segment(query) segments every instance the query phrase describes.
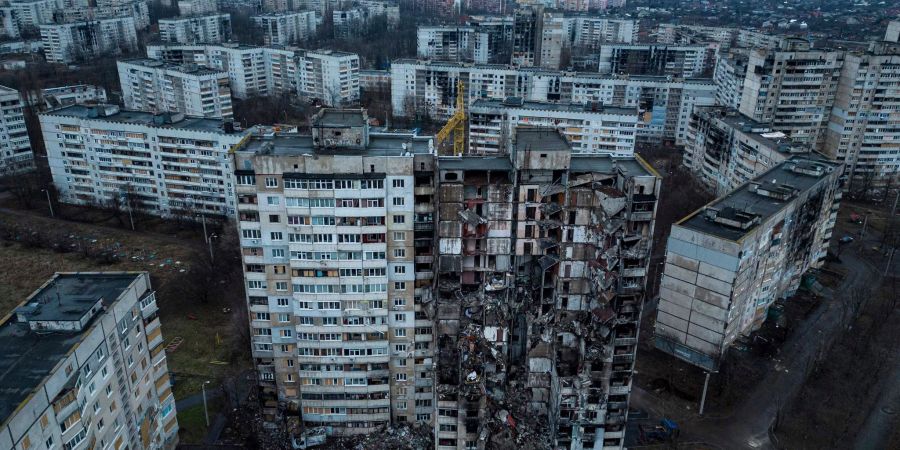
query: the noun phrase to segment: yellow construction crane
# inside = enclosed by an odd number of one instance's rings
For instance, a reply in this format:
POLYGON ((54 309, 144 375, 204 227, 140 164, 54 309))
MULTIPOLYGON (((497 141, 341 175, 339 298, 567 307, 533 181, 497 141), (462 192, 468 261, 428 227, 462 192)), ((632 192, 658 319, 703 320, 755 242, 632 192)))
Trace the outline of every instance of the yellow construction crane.
POLYGON ((453 132, 453 156, 459 156, 464 153, 465 145, 465 133, 466 117, 465 108, 464 85, 461 79, 457 83, 457 89, 456 108, 454 113, 440 131, 435 135, 436 145, 439 151, 445 141, 453 132))

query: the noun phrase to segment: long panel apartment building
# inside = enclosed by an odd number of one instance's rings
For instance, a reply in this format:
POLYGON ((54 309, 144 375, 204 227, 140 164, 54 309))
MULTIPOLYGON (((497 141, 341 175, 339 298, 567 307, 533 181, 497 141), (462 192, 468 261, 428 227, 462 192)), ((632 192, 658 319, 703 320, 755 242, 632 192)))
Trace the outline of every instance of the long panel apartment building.
POLYGON ((24 104, 21 94, 14 89, 4 86, 0 86, 0 176, 32 169, 34 165, 34 157, 24 118, 24 104))
POLYGON ((245 136, 247 132, 235 131, 232 123, 217 119, 190 117, 174 113, 155 114, 144 112, 121 110, 115 105, 73 105, 41 114, 40 121, 54 185, 62 202, 77 204, 102 204, 143 211, 153 215, 195 218, 201 214, 233 217, 235 213, 233 170, 228 154, 245 136))
POLYGON ((717 61, 718 47, 714 45, 684 45, 678 46, 654 44, 605 44, 600 47, 598 73, 605 74, 655 75, 667 75, 690 78, 712 76, 717 61))
POLYGON ((182 113, 188 116, 225 119, 230 120, 233 116, 233 110, 227 72, 191 64, 178 65, 150 59, 134 59, 117 62, 120 83, 125 109, 155 113, 182 113))
POLYGON ((810 149, 791 140, 785 133, 774 130, 769 126, 755 121, 731 108, 721 107, 699 107, 694 110, 689 126, 683 154, 683 164, 694 174, 695 178, 718 196, 723 196, 762 173, 799 153, 809 153, 810 149))
POLYGON ((255 96, 297 95, 302 97, 319 99, 327 105, 349 104, 359 100, 359 58, 357 54, 327 50, 306 50, 290 47, 282 48, 260 47, 229 44, 225 45, 147 45, 147 57, 177 64, 192 63, 227 72, 232 93, 235 98, 244 99, 255 96))
POLYGON ((235 152, 239 223, 250 314, 252 351, 265 395, 287 404, 287 410, 300 411, 306 427, 326 426, 331 434, 364 434, 390 422, 430 422, 433 416, 432 329, 424 310, 431 297, 430 282, 433 253, 433 154, 430 137, 370 129, 364 110, 323 110, 312 120, 312 135, 287 134, 252 137, 235 152))
POLYGON ((259 28, 263 35, 265 45, 286 45, 291 44, 309 39, 315 35, 318 23, 315 11, 298 11, 295 12, 270 13, 252 17, 255 26, 259 28))
POLYGON ((708 371, 716 371, 725 352, 738 337, 747 335, 761 326, 771 305, 778 299, 790 297, 798 288, 802 276, 808 269, 821 266, 827 252, 839 205, 841 165, 813 155, 799 155, 786 160, 686 217, 673 226, 667 243, 665 267, 660 286, 660 295, 655 332, 655 347, 708 371))
POLYGON ((178 441, 178 427, 155 293, 146 272, 122 272, 102 273, 80 272, 76 273, 57 273, 0 321, 0 393, 0 448, 17 450, 42 449, 117 448, 174 449, 178 441))
POLYGON ((40 25, 40 30, 46 61, 53 63, 70 63, 78 61, 84 61, 100 56, 134 52, 138 49, 137 34, 134 17, 120 17, 73 23, 40 25))
POLYGON ((520 125, 548 127, 560 130, 572 146, 572 151, 576 153, 601 153, 621 157, 633 156, 638 117, 638 108, 625 108, 607 107, 593 103, 583 104, 559 103, 525 101, 520 98, 513 97, 503 100, 478 99, 473 103, 468 112, 468 141, 470 154, 508 154, 515 128, 520 125))
POLYGON ((427 115, 440 120, 446 120, 454 113, 458 82, 462 81, 468 106, 480 99, 504 100, 510 97, 518 97, 528 101, 584 104, 593 103, 620 108, 637 108, 640 115, 636 137, 638 141, 650 142, 669 141, 679 144, 683 142, 691 112, 695 106, 715 105, 716 87, 711 79, 685 79, 657 76, 634 76, 618 77, 593 73, 567 72, 529 68, 524 69, 503 65, 473 65, 400 59, 391 64, 391 88, 393 114, 398 116, 427 115))
POLYGON ((159 20, 159 26, 160 40, 165 43, 195 44, 228 42, 231 38, 232 34, 231 14, 223 13, 197 16, 168 18, 159 20))

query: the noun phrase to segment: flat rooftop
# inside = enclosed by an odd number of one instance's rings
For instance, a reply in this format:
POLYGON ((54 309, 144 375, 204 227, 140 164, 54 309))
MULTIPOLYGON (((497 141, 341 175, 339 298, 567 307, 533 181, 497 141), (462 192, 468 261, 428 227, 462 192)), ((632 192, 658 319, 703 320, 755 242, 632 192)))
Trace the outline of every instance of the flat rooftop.
POLYGON ((744 230, 715 222, 707 219, 704 211, 710 207, 730 214, 734 211, 750 213, 759 216, 760 223, 764 223, 769 218, 777 213, 798 196, 828 179, 829 171, 821 176, 809 175, 793 171, 789 168, 796 163, 803 165, 818 165, 835 170, 838 164, 814 155, 804 155, 793 157, 772 168, 724 196, 716 199, 704 207, 681 220, 677 225, 681 227, 732 241, 738 241, 752 231, 756 226, 744 230), (761 195, 752 190, 754 182, 767 187, 789 185, 798 192, 786 200, 782 200, 761 195))
MULTIPOLYGON (((27 322, 17 322, 16 314, 10 314, 0 326, 0 423, 4 423, 15 411, 43 382, 56 366, 81 340, 84 334, 80 331, 62 332, 36 332, 31 330, 27 322)), ((101 298, 105 306, 113 304, 140 274, 133 273, 74 273, 70 274, 58 274, 29 297, 22 306, 40 304, 40 310, 27 316, 27 320, 76 320, 84 315, 101 298)))
POLYGON ((194 76, 216 75, 227 76, 227 72, 210 68, 206 66, 191 63, 185 64, 180 64, 145 58, 130 59, 120 60, 116 63, 129 64, 149 68, 166 70, 194 76))
MULTIPOLYGON (((570 172, 575 173, 593 172, 602 173, 613 173, 618 169, 624 170, 628 176, 650 176, 655 174, 635 158, 615 158, 609 155, 577 154, 571 154, 570 172)), ((495 156, 440 156, 438 163, 438 170, 475 170, 512 171, 514 167, 508 155, 499 155, 495 156)))
POLYGON ((253 136, 237 151, 244 152, 250 152, 262 155, 285 156, 323 155, 340 156, 405 156, 409 154, 431 154, 430 136, 418 136, 411 132, 369 132, 369 144, 366 148, 346 147, 318 147, 314 145, 312 136, 305 134, 279 134, 267 136, 253 136))
POLYGON ((571 151, 571 146, 565 138, 555 128, 537 127, 517 127, 515 131, 515 145, 519 151, 533 150, 556 151, 571 151))
POLYGON ((342 127, 361 127, 366 124, 366 120, 360 109, 352 110, 345 110, 323 109, 321 115, 317 116, 312 119, 312 127, 327 127, 331 128, 342 127))
POLYGON ((478 99, 473 103, 471 108, 492 108, 503 109, 507 108, 554 112, 566 112, 621 115, 629 115, 637 118, 639 109, 635 108, 616 107, 597 104, 563 103, 546 102, 526 100, 519 97, 510 97, 504 100, 494 99, 478 99))
POLYGON ((733 109, 719 106, 711 106, 709 107, 700 107, 696 108, 698 112, 705 113, 722 121, 723 123, 747 136, 754 141, 767 147, 776 150, 782 145, 797 146, 787 134, 773 130, 769 125, 764 124, 744 115, 733 109), (747 127, 751 128, 748 132, 743 130, 747 127))
MULTIPOLYGON (((94 116, 92 111, 96 106, 75 104, 47 112, 41 114, 47 115, 71 117, 116 123, 122 123, 161 128, 181 129, 226 134, 224 130, 224 121, 220 119, 193 117, 186 116, 180 120, 172 122, 161 122, 160 119, 166 114, 155 114, 147 112, 123 110, 107 115, 94 116)), ((243 132, 234 132, 238 135, 243 132)))

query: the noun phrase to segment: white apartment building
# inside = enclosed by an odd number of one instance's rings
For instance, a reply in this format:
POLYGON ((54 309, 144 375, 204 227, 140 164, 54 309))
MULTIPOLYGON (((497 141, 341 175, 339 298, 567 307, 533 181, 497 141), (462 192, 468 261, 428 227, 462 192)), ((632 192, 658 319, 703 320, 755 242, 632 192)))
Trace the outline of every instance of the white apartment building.
POLYGON ((203 15, 218 12, 217 0, 178 0, 177 5, 178 5, 179 13, 182 16, 203 15))
POLYGON ((417 58, 443 61, 487 63, 492 59, 491 39, 489 34, 485 32, 477 32, 475 27, 469 26, 420 26, 417 30, 417 58))
POLYGON ((69 63, 85 60, 103 55, 135 52, 138 48, 137 35, 134 17, 121 17, 84 22, 60 24, 41 25, 40 30, 46 61, 53 63, 69 63))
POLYGON ((787 39, 779 50, 755 50, 750 52, 739 111, 743 114, 788 134, 793 140, 820 150, 824 144, 825 132, 841 74, 844 52, 840 51, 811 49, 808 41, 801 39, 787 39))
POLYGON ((18 0, 9 2, 10 14, 19 32, 28 29, 34 31, 42 25, 54 23, 54 14, 58 11, 64 8, 63 2, 58 0, 18 0))
POLYGON ((106 91, 103 87, 94 85, 83 85, 72 85, 41 89, 39 93, 39 98, 32 100, 32 105, 42 102, 45 108, 50 109, 80 103, 105 103, 107 99, 106 91))
POLYGON ((33 153, 24 118, 23 109, 25 105, 19 92, 9 87, 0 86, 0 174, 4 175, 32 169, 34 165, 33 153))
POLYGON ((887 184, 897 185, 900 180, 900 118, 896 115, 900 107, 900 94, 897 87, 897 80, 900 76, 900 44, 884 42, 872 44, 867 52, 850 52, 846 54, 834 102, 828 121, 823 152, 829 157, 843 163, 850 177, 849 189, 862 191, 887 184))
POLYGON ((0 345, 4 355, 0 368, 0 447, 12 450, 102 448, 138 448, 150 450, 174 449, 178 442, 178 425, 155 296, 147 272, 73 273, 57 273, 7 315, 0 324, 0 345))
POLYGON ((179 113, 194 117, 219 118, 229 120, 234 116, 227 73, 194 64, 177 65, 151 59, 119 60, 117 64, 124 105, 126 109, 156 113, 168 112, 179 113))
POLYGON ((189 62, 227 72, 234 98, 245 99, 253 96, 292 95, 319 99, 329 105, 336 105, 356 102, 359 98, 359 58, 357 54, 327 50, 311 51, 291 47, 285 48, 253 47, 234 44, 222 45, 149 45, 147 49, 148 57, 178 64, 189 62))
POLYGON ((740 336, 745 336, 760 327, 766 318, 768 309, 777 299, 791 297, 798 287, 802 276, 809 268, 820 267, 826 255, 839 204, 841 165, 822 158, 806 155, 793 157, 775 166, 673 225, 668 239, 664 272, 661 282, 655 332, 655 347, 708 371, 716 371, 726 349, 740 336))
POLYGON ((714 81, 716 85, 716 105, 725 106, 736 109, 740 107, 741 100, 743 93, 744 82, 746 78, 748 62, 748 50, 739 48, 734 48, 729 51, 719 55, 713 76, 714 81))
POLYGON ((351 3, 354 7, 341 9, 336 7, 332 12, 332 18, 334 30, 334 34, 336 38, 347 38, 358 35, 371 20, 377 17, 384 17, 387 22, 388 26, 393 26, 400 22, 399 5, 393 3, 375 0, 359 0, 351 3))
POLYGON ((135 28, 140 31, 150 27, 149 6, 147 0, 119 1, 109 1, 105 2, 101 0, 94 5, 86 1, 80 3, 73 7, 67 4, 58 10, 54 23, 73 22, 87 22, 100 19, 109 19, 121 17, 132 17, 135 22, 135 28))
POLYGON ((468 106, 478 99, 504 100, 509 97, 519 97, 529 101, 586 104, 591 102, 610 107, 639 108, 640 118, 637 125, 637 140, 647 142, 670 141, 681 145, 694 106, 714 105, 716 88, 711 79, 681 79, 659 76, 637 76, 619 77, 589 73, 563 72, 540 69, 493 65, 470 65, 401 59, 393 62, 391 68, 391 90, 393 114, 404 117, 416 113, 429 115, 440 120, 446 120, 454 113, 457 81, 463 81, 468 106))
POLYGON ((359 82, 361 91, 375 92, 376 91, 389 92, 391 81, 391 74, 389 70, 359 70, 359 82))
POLYGON ((726 51, 734 47, 749 49, 777 49, 783 45, 784 37, 773 33, 749 28, 704 26, 700 25, 666 24, 659 24, 655 32, 656 41, 661 44, 674 44, 678 45, 718 43, 722 51, 726 51))
POLYGON ((695 107, 689 124, 687 136, 684 143, 683 164, 688 167, 698 180, 718 196, 723 196, 762 173, 799 153, 808 153, 809 149, 793 142, 783 133, 740 114, 736 109, 717 106, 715 107, 695 107))
POLYGON ((187 17, 176 17, 159 20, 160 40, 165 43, 195 44, 210 43, 219 43, 229 41, 232 35, 231 16, 227 13, 187 17))
POLYGON ((572 153, 608 154, 617 157, 633 157, 638 120, 638 108, 626 108, 608 107, 592 103, 586 104, 558 103, 527 101, 514 97, 503 100, 481 99, 475 100, 468 111, 468 153, 473 154, 508 154, 516 126, 537 126, 558 129, 572 146, 572 153))
POLYGON ((315 11, 299 11, 295 12, 272 13, 251 17, 255 24, 262 32, 264 37, 265 45, 285 45, 307 40, 316 34, 318 23, 315 11))
POLYGON ((39 115, 46 146, 50 170, 61 201, 74 204, 116 204, 164 217, 178 215, 190 218, 205 214, 233 217, 235 213, 233 170, 228 154, 248 133, 234 130, 231 123, 216 119, 201 118, 169 113, 157 115, 145 112, 119 110, 115 105, 86 106, 73 105, 39 115))
MULTIPOLYGON (((423 310, 430 297, 431 258, 419 268, 419 241, 430 256, 433 235, 419 235, 419 224, 433 225, 432 193, 433 153, 430 137, 370 130, 364 110, 323 110, 312 121, 312 135, 287 134, 250 137, 234 154, 238 213, 250 322, 252 351, 263 394, 275 396, 287 411, 301 412, 305 427, 324 426, 333 435, 367 433, 390 422, 431 422, 433 414, 431 324, 423 310), (425 179, 421 188, 416 178, 425 179)), ((297 420, 299 414, 287 414, 289 420, 297 420)), ((274 408, 263 413, 274 418, 274 408)))
POLYGON ((670 75, 678 77, 692 77, 711 76, 717 60, 718 48, 717 44, 701 45, 682 45, 678 46, 651 44, 605 44, 600 47, 598 72, 602 74, 661 75, 670 75))
POLYGON ((359 58, 357 54, 330 50, 319 50, 315 51, 297 50, 295 56, 297 63, 297 93, 302 97, 308 97, 318 99, 328 106, 350 105, 359 101, 359 58))
POLYGON ((566 16, 573 22, 571 26, 574 46, 585 48, 599 48, 602 44, 611 43, 633 43, 637 41, 639 29, 638 23, 632 19, 621 19, 591 16, 580 16, 566 16))

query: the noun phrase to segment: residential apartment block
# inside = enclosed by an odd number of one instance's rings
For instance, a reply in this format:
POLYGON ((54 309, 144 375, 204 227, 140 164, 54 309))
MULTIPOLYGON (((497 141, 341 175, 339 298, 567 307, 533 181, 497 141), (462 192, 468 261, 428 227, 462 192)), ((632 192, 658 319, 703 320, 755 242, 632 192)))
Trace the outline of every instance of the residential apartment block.
POLYGON ((40 30, 46 61, 53 63, 69 63, 88 60, 99 56, 135 52, 138 46, 134 17, 121 17, 73 23, 40 25, 40 30))
POLYGON ((722 107, 699 107, 694 109, 684 145, 683 164, 688 167, 698 180, 718 196, 723 196, 771 168, 799 153, 809 153, 809 148, 795 143, 783 133, 773 130, 770 126, 759 123, 741 114, 732 108, 722 107))
POLYGON ((32 169, 34 165, 34 158, 27 130, 23 111, 25 106, 20 93, 14 89, 4 86, 0 86, 0 174, 5 175, 32 169))
POLYGON ((53 181, 61 201, 74 204, 103 204, 129 208, 164 217, 176 215, 191 218, 204 214, 233 217, 235 213, 233 170, 228 154, 245 136, 247 132, 235 131, 231 123, 216 119, 200 118, 168 113, 157 115, 145 112, 119 110, 115 105, 84 106, 73 105, 39 115, 53 181))
POLYGON ((718 49, 716 45, 684 45, 678 46, 651 44, 605 44, 600 47, 598 72, 604 74, 659 75, 667 75, 691 78, 695 77, 712 76, 716 64, 718 49))
POLYGON ((790 135, 792 139, 816 149, 823 149, 825 132, 841 74, 844 52, 840 51, 811 49, 808 41, 794 38, 784 40, 783 46, 776 50, 755 50, 750 52, 739 111, 743 114, 790 135))
POLYGON ((325 426, 331 434, 366 433, 383 424, 415 421, 433 424, 438 449, 478 448, 482 436, 494 445, 509 444, 508 415, 532 432, 525 438, 537 448, 622 448, 642 300, 660 178, 640 160, 574 153, 565 138, 552 128, 517 128, 509 153, 486 156, 436 157, 430 138, 369 128, 364 112, 324 109, 312 121, 312 135, 254 135, 234 153, 241 238, 254 358, 266 398, 279 401, 288 412, 301 410, 305 426, 325 426))
POLYGON ((661 283, 654 342, 657 348, 709 371, 716 371, 724 353, 735 340, 759 328, 767 317, 768 309, 777 299, 791 297, 798 287, 802 276, 807 270, 821 265, 827 252, 839 205, 841 165, 812 155, 791 157, 688 216, 673 226, 668 240, 665 267, 661 283))
POLYGON ((897 89, 897 79, 900 75, 900 43, 873 43, 866 52, 850 52, 846 54, 825 134, 824 152, 827 156, 843 163, 850 178, 850 189, 863 191, 888 184, 896 185, 900 178, 900 120, 897 113, 900 108, 900 93, 897 89))
POLYGON ((227 13, 196 16, 159 19, 159 26, 160 40, 165 43, 194 44, 227 42, 231 40, 232 34, 231 16, 227 13))
POLYGON ((572 153, 567 141, 554 129, 517 127, 513 146, 507 155, 440 157, 437 164, 437 232, 435 296, 429 308, 434 320, 436 379, 436 449, 496 448, 623 449, 625 425, 659 182, 658 175, 637 159, 572 153), (508 433, 510 422, 522 433, 508 433))
POLYGON ((784 37, 770 32, 747 28, 675 24, 659 24, 655 33, 657 42, 661 44, 669 44, 684 45, 718 43, 721 51, 726 51, 738 47, 748 49, 778 49, 783 45, 784 37))
POLYGON ((132 60, 121 60, 117 63, 123 102, 126 109, 156 113, 168 112, 173 113, 182 113, 188 116, 196 117, 232 119, 233 113, 228 75, 226 72, 192 64, 178 65, 150 59, 136 59, 132 60))
POLYGON ((388 1, 372 0, 357 0, 347 5, 332 10, 332 20, 335 38, 348 38, 360 35, 365 28, 376 18, 383 18, 388 26, 394 26, 399 23, 400 18, 399 5, 388 1))
POLYGON ((528 101, 572 103, 580 104, 595 103, 618 108, 638 108, 640 115, 636 137, 638 141, 651 142, 669 141, 682 144, 694 106, 714 105, 716 88, 711 79, 685 79, 657 76, 636 76, 618 77, 593 73, 565 72, 497 65, 471 65, 401 59, 391 64, 391 89, 393 113, 398 116, 425 114, 444 121, 454 112, 457 83, 463 81, 468 106, 478 99, 504 100, 509 97, 519 97, 528 101))
MULTIPOLYGON (((326 426, 330 434, 364 434, 390 422, 430 422, 433 416, 432 327, 424 311, 431 300, 430 280, 433 249, 433 151, 430 137, 371 129, 364 111, 323 109, 313 118, 311 135, 287 134, 250 137, 235 153, 239 224, 250 315, 252 350, 264 396, 287 405, 287 411, 301 411, 305 427, 326 426)), ((275 409, 263 411, 272 418, 275 409)))
POLYGON ((318 25, 318 20, 314 11, 300 11, 294 12, 270 13, 252 17, 253 22, 263 33, 265 45, 285 45, 307 40, 315 35, 318 25))
POLYGON ((254 96, 295 95, 310 98, 316 98, 328 105, 338 105, 352 103, 359 99, 359 58, 357 54, 327 50, 305 50, 291 47, 279 48, 246 46, 235 44, 221 45, 147 45, 148 57, 178 64, 193 63, 227 72, 232 93, 235 98, 244 99, 254 96))
POLYGON ((581 104, 525 101, 520 98, 512 97, 503 100, 479 99, 468 110, 468 152, 473 155, 508 154, 516 126, 536 126, 558 129, 570 143, 573 153, 596 153, 622 157, 633 156, 637 124, 639 120, 637 108, 621 108, 601 106, 595 103, 581 104))
POLYGON ((476 28, 469 26, 420 26, 417 30, 417 57, 423 59, 460 62, 472 62, 485 64, 492 61, 490 44, 491 42, 489 34, 485 32, 476 32, 476 28))
POLYGON ((203 15, 218 12, 217 0, 178 0, 177 4, 180 16, 186 16, 203 15))
POLYGON ((0 347, 3 353, 0 372, 0 448, 15 450, 44 449, 113 448, 174 449, 178 441, 178 425, 155 296, 147 272, 73 273, 57 273, 0 321, 0 347))
POLYGON ((738 48, 734 48, 727 52, 720 53, 714 70, 713 78, 716 85, 716 104, 720 106, 724 106, 735 109, 740 108, 741 101, 744 89, 743 88, 747 73, 749 57, 749 50, 738 48))
POLYGON ((147 29, 150 25, 150 18, 148 1, 144 0, 123 1, 111 0, 92 2, 84 0, 78 1, 76 6, 72 7, 69 2, 63 0, 62 5, 56 12, 54 23, 85 22, 101 19, 110 19, 124 17, 130 17, 134 19, 136 30, 141 31, 147 29))

